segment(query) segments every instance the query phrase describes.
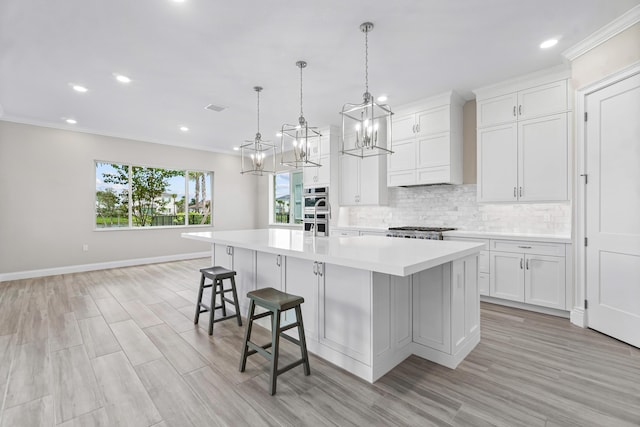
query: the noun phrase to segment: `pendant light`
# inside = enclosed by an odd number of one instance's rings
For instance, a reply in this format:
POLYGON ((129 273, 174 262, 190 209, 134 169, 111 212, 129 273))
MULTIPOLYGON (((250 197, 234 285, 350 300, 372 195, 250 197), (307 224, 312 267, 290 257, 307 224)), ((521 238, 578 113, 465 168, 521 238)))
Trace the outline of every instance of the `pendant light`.
POLYGON ((360 29, 365 35, 365 89, 362 102, 358 104, 346 103, 341 110, 342 120, 342 136, 341 153, 362 158, 366 157, 392 154, 391 143, 391 117, 393 113, 388 105, 377 103, 369 91, 368 82, 368 33, 372 31, 375 26, 370 22, 366 22, 360 25, 360 29))
MULTIPOLYGON (((310 159, 310 154, 319 152, 319 147, 321 134, 317 129, 319 128, 309 126, 303 114, 302 70, 307 66, 307 62, 301 60, 296 62, 296 66, 300 69, 300 114, 297 125, 284 124, 281 129, 281 164, 294 168, 305 167, 317 167, 322 165, 310 159)), ((313 159, 317 160, 315 154, 313 159)))
POLYGON ((261 176, 265 173, 271 174, 275 173, 276 145, 263 140, 260 131, 260 100, 259 96, 263 88, 259 86, 254 86, 257 96, 257 131, 253 140, 245 140, 246 144, 241 145, 241 174, 247 173, 261 176), (270 167, 266 167, 268 162, 270 167))

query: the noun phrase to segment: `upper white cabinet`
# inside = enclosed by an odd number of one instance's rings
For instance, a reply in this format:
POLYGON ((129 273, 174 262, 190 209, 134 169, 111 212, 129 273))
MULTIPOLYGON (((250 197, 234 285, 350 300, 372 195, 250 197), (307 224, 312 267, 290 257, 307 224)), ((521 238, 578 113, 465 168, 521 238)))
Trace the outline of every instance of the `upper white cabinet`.
POLYGON ((392 155, 387 157, 387 182, 389 187, 446 183, 462 184, 462 107, 465 101, 454 92, 448 92, 441 95, 403 106, 398 108, 392 119, 393 129, 392 155))
MULTIPOLYGON (((387 160, 385 155, 361 158, 349 155, 342 155, 338 154, 339 158, 340 170, 339 201, 341 206, 379 205, 383 205, 387 204, 387 160)), ((381 122, 377 133, 379 138, 386 138, 386 126, 381 122)), ((353 146, 355 139, 355 134, 351 135, 346 135, 345 147, 353 146)))
POLYGON ((547 78, 555 81, 542 83, 541 78, 476 91, 477 97, 477 144, 478 202, 546 202, 567 200, 569 196, 568 169, 569 131, 568 122, 569 100, 567 79, 555 75, 547 78))
POLYGON ((337 127, 332 127, 334 126, 320 129, 322 135, 319 144, 309 147, 309 159, 320 164, 320 167, 307 167, 303 168, 303 185, 305 188, 312 187, 324 187, 330 185, 331 167, 331 156, 332 146, 336 151, 339 132, 337 127))
POLYGON ((477 127, 483 127, 514 122, 567 111, 568 107, 568 100, 567 81, 563 80, 525 89, 515 92, 489 98, 477 100, 477 127))

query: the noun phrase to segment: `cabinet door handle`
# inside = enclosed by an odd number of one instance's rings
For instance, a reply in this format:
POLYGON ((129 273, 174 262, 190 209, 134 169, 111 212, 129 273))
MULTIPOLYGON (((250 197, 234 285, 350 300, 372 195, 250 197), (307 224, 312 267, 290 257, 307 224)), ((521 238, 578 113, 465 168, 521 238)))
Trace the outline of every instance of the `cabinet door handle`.
POLYGON ((277 255, 276 259, 276 263, 279 268, 281 265, 281 255, 277 255))
POLYGON ((517 187, 514 187, 513 193, 513 197, 516 198, 517 196, 517 187))
POLYGON ((416 133, 419 133, 420 131, 420 125, 418 124, 416 124, 416 133))
POLYGON ((516 117, 516 107, 514 104, 513 111, 513 116, 516 117))
POLYGON ((412 133, 416 133, 416 125, 414 125, 416 124, 412 125, 412 133))
POLYGON ((527 258, 526 265, 526 269, 529 270, 529 261, 527 258))
POLYGON ((313 274, 316 275, 318 274, 318 269, 317 271, 318 263, 316 262, 314 262, 313 267, 313 274))
POLYGON ((229 246, 228 249, 228 253, 231 257, 233 254, 233 247, 229 246))
POLYGON ((523 260, 524 259, 520 258, 520 268, 523 269, 523 260))
POLYGON ((519 197, 522 197, 522 187, 519 187, 519 197))
POLYGON ((518 110, 518 114, 521 115, 522 115, 522 105, 519 105, 518 110))
POLYGON ((518 248, 525 249, 530 249, 533 247, 529 246, 518 246, 518 248))
POLYGON ((324 263, 318 262, 318 274, 319 276, 323 276, 324 263))

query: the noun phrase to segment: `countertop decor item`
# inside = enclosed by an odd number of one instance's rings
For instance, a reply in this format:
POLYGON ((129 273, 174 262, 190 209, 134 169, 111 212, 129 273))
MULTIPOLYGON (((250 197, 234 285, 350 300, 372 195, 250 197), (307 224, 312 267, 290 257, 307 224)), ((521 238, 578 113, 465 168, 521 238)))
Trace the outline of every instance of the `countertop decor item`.
POLYGON ((260 85, 253 88, 256 92, 257 98, 257 131, 254 140, 245 140, 246 144, 241 145, 241 173, 244 174, 262 175, 266 173, 271 174, 275 173, 276 146, 268 141, 263 141, 260 131, 260 93, 263 89, 260 85))
POLYGON ((360 25, 360 29, 365 35, 365 89, 362 102, 357 104, 345 103, 341 111, 342 119, 342 140, 341 153, 362 158, 366 157, 392 154, 391 143, 391 117, 393 113, 387 104, 378 104, 369 91, 368 82, 368 33, 374 29, 374 23, 366 22, 360 25))
POLYGON ((311 127, 303 115, 303 98, 302 71, 307 65, 307 61, 299 60, 295 64, 300 70, 300 114, 297 124, 293 125, 289 124, 283 124, 281 131, 281 164, 294 168, 305 167, 317 167, 322 164, 311 160, 309 154, 314 148, 320 144, 321 133, 319 132, 317 127, 311 127))

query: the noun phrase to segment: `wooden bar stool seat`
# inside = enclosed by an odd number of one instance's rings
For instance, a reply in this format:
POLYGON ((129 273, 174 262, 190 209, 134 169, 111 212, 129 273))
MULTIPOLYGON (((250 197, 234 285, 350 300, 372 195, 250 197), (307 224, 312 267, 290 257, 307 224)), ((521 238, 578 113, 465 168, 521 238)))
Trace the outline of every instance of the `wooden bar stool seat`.
POLYGON ((250 300, 249 312, 247 317, 248 321, 245 334, 240 365, 240 371, 244 373, 248 356, 258 353, 271 361, 269 393, 275 395, 277 376, 301 364, 304 366, 304 372, 306 376, 310 375, 310 369, 301 310, 301 304, 305 301, 302 297, 282 292, 273 288, 262 288, 248 293, 247 296, 250 300), (251 341, 251 333, 254 320, 262 318, 268 316, 272 316, 272 338, 270 343, 259 345, 251 341), (301 358, 278 370, 279 344, 280 337, 288 340, 299 346, 301 350, 301 358), (280 321, 281 313, 294 308, 296 315, 296 322, 281 327, 280 321), (298 327, 299 340, 283 333, 293 327, 298 327), (255 315, 255 309, 256 305, 269 311, 255 315), (271 351, 267 351, 269 347, 271 351))
POLYGON ((206 312, 210 312, 208 334, 212 336, 214 323, 236 317, 238 326, 242 326, 242 322, 240 312, 236 288, 235 279, 236 272, 219 266, 211 267, 200 269, 201 277, 198 298, 195 315, 194 323, 198 324, 200 313, 206 312), (212 287, 210 304, 208 305, 202 302, 202 298, 204 289, 212 287), (233 314, 227 315, 226 303, 233 304, 235 311, 233 314), (222 310, 222 317, 215 318, 215 310, 222 310), (230 280, 230 288, 225 289, 223 280, 230 280), (220 294, 220 304, 216 306, 216 297, 220 294), (232 300, 224 295, 230 292, 232 293, 232 300), (211 280, 211 283, 206 283, 206 279, 211 280))

